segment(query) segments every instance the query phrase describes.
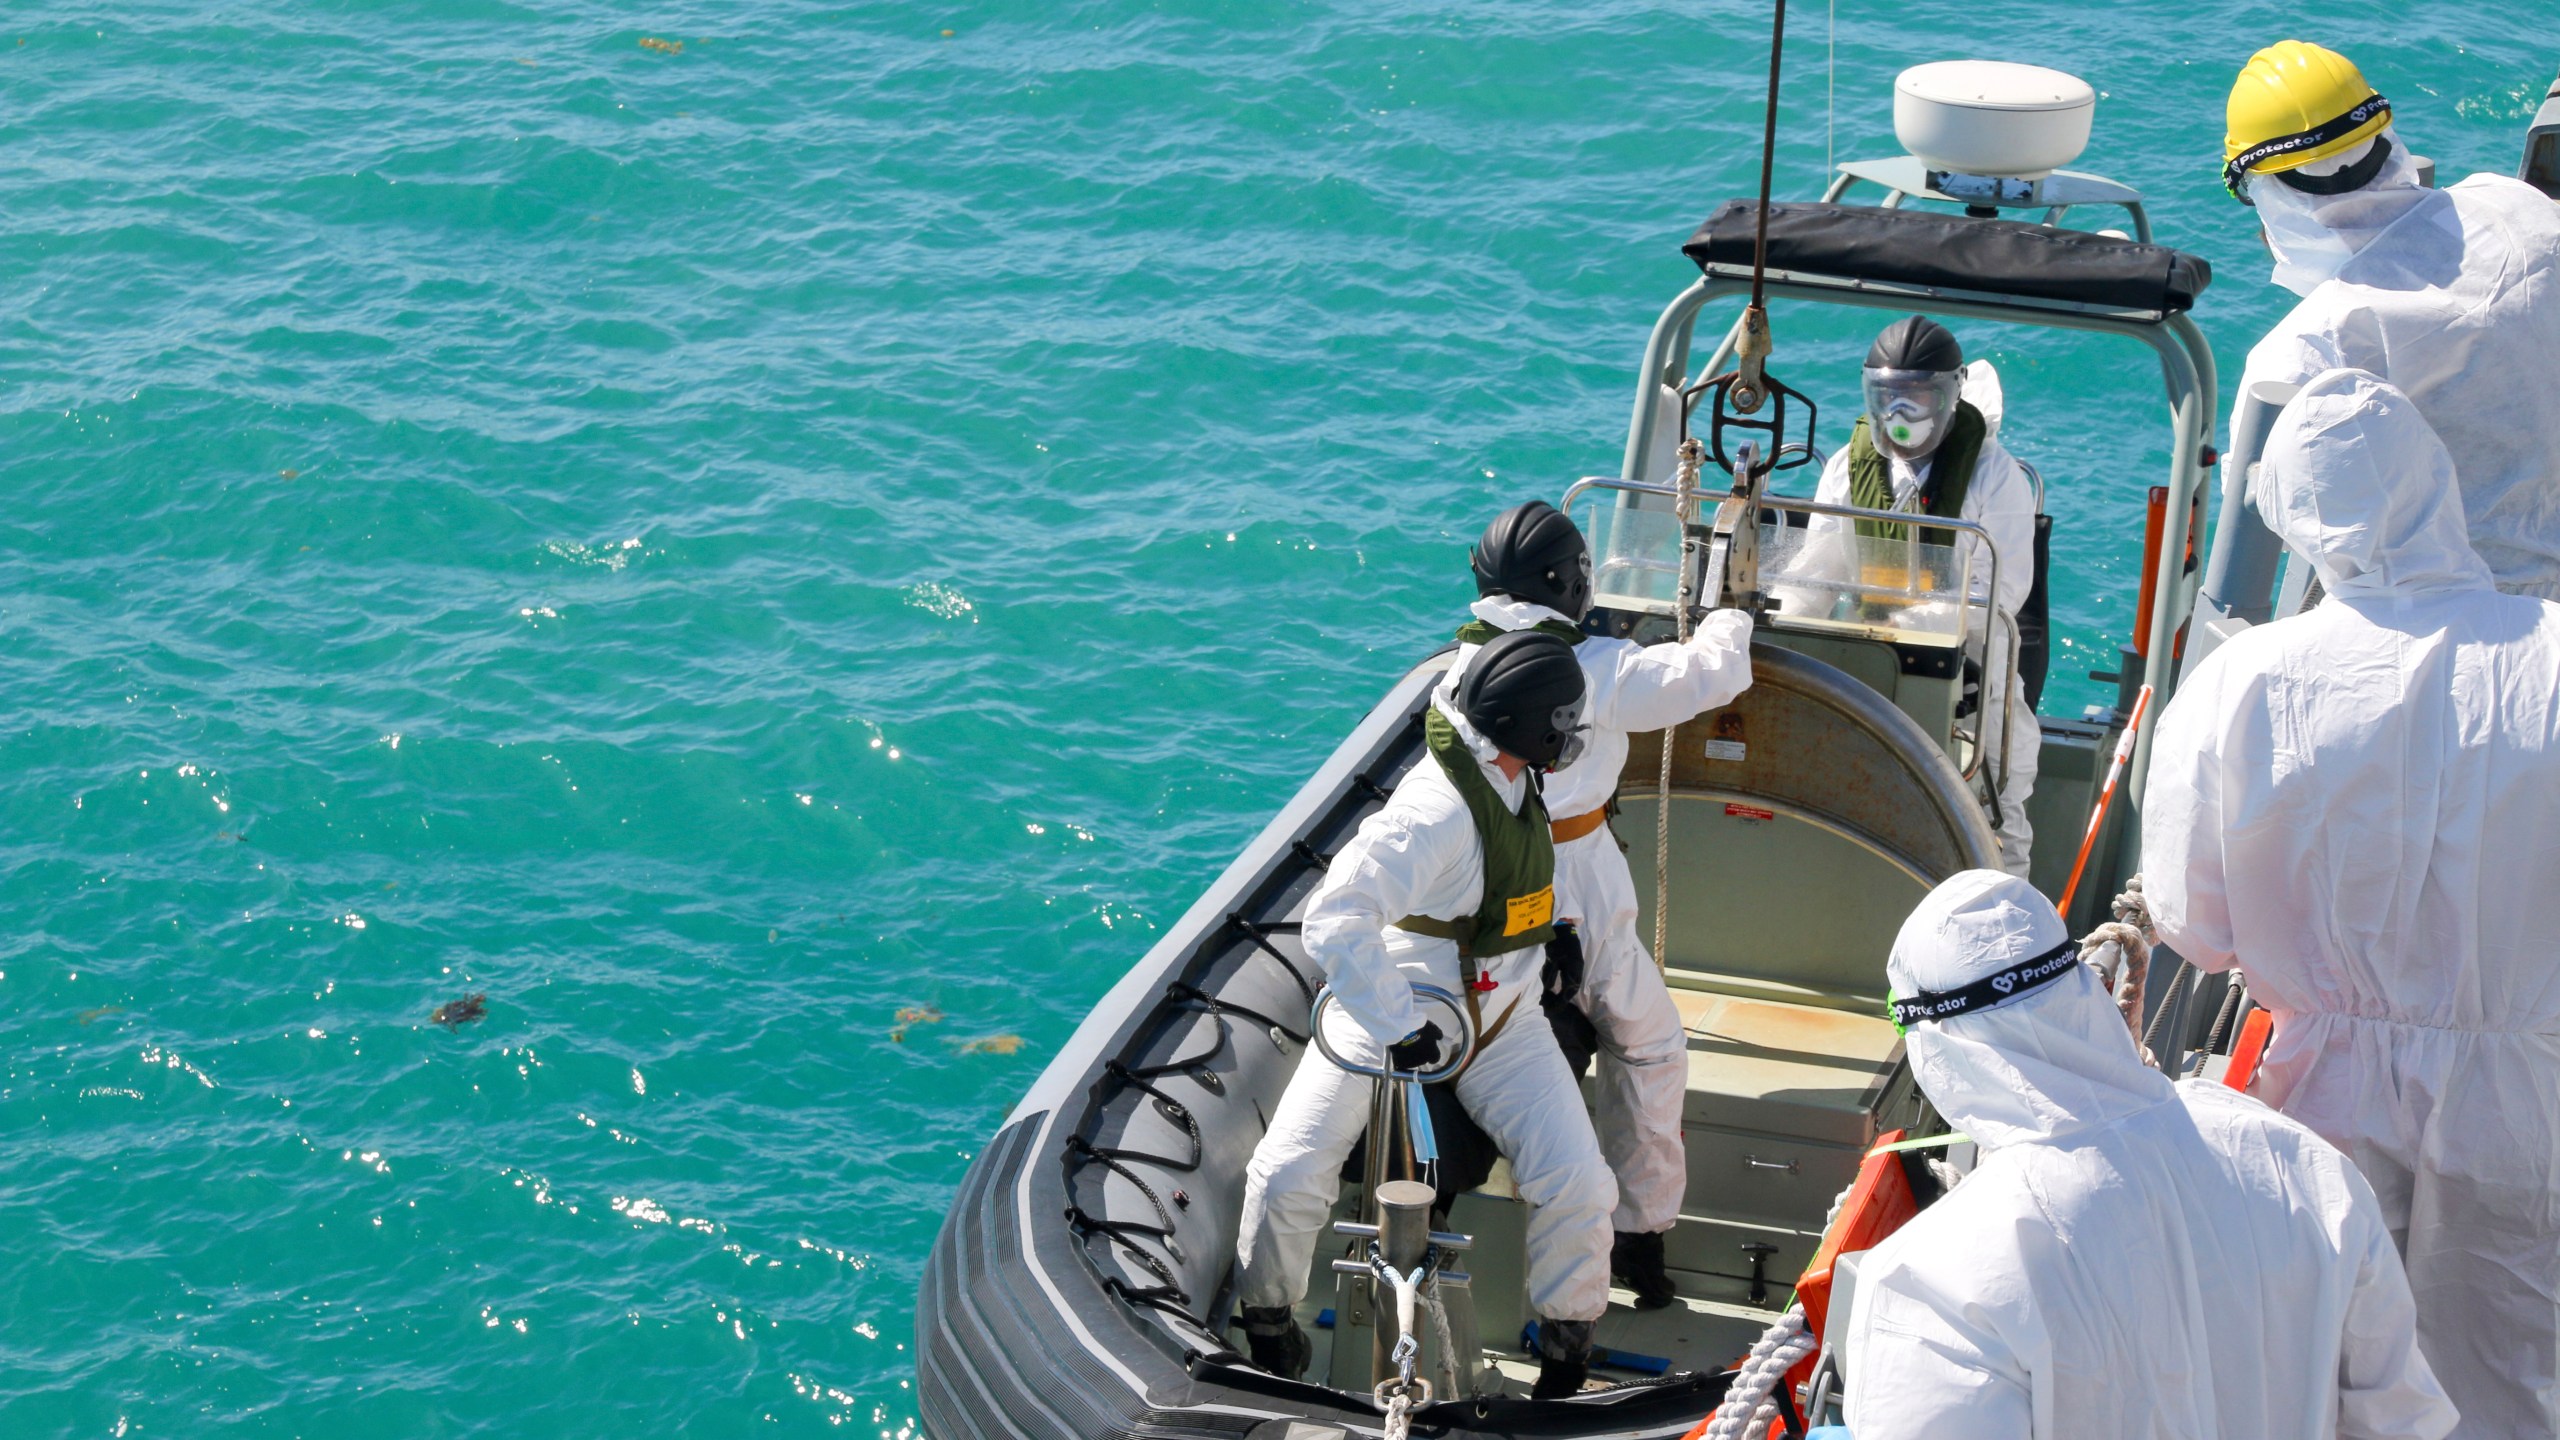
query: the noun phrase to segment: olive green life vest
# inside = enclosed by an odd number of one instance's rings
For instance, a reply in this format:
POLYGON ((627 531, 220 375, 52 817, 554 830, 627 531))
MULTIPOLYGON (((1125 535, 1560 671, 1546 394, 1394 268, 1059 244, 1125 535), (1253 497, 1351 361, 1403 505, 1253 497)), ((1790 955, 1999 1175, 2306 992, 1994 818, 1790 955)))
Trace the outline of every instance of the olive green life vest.
MULTIPOLYGON (((1455 638, 1463 645, 1483 645, 1505 633, 1501 628, 1483 620, 1472 620, 1455 631, 1455 638)), ((1586 634, 1577 627, 1555 620, 1542 620, 1530 629, 1560 638, 1570 645, 1580 645, 1586 634)))
MULTIPOLYGON (((1960 400, 1944 442, 1932 453, 1929 477, 1921 489, 1922 514, 1962 519, 1962 509, 1980 451, 1987 436, 1987 422, 1971 403, 1960 400)), ((1850 503, 1859 508, 1889 510, 1897 508, 1888 461, 1872 442, 1869 417, 1862 414, 1855 424, 1849 444, 1850 503)), ((1854 523, 1858 536, 1900 541, 1907 537, 1908 527, 1895 523, 1860 519, 1854 523)), ((1921 543, 1954 546, 1954 531, 1923 527, 1921 543)))
POLYGON ((1509 809, 1453 725, 1434 707, 1425 712, 1425 744, 1462 797, 1475 824, 1484 866, 1482 896, 1477 914, 1452 920, 1414 914, 1393 921, 1395 928, 1455 941, 1462 957, 1501 953, 1545 943, 1554 936, 1554 853, 1548 813, 1533 777, 1518 814, 1509 809))

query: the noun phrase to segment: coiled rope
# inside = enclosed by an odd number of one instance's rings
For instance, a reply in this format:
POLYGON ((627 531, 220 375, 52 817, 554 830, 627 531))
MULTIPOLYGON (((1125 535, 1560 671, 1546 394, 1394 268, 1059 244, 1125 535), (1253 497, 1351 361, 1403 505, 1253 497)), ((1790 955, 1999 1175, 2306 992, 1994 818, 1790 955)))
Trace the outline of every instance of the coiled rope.
MULTIPOLYGON (((1762 1335, 1745 1358, 1719 1407, 1709 1418, 1699 1440, 1752 1440, 1765 1435, 1779 1415, 1776 1390, 1792 1367, 1820 1351, 1820 1338, 1809 1333, 1804 1306, 1796 1303, 1762 1335)), ((1856 1184, 1854 1180, 1836 1195, 1826 1214, 1823 1229, 1826 1235, 1839 1216, 1856 1184)))
POLYGON ((2098 972, 2132 1035, 2142 1040, 2142 1017, 2150 951, 2157 938, 2141 887, 2141 876, 2128 881, 2128 888, 2111 902, 2112 919, 2099 924, 2081 940, 2080 959, 2098 972))
POLYGON ((1789 1370, 1818 1351, 1821 1340, 1808 1331, 1803 1306, 1793 1305, 1753 1346, 1721 1403, 1702 1433, 1702 1440, 1738 1440, 1766 1435, 1779 1413, 1776 1392, 1789 1370))

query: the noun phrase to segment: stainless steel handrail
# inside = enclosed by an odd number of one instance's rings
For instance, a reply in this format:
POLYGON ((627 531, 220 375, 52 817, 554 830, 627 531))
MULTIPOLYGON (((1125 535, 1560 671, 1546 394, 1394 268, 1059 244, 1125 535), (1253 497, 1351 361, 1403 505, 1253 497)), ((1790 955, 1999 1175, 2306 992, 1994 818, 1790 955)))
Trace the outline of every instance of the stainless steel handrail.
MULTIPOLYGON (((1986 681, 1991 677, 1993 640, 1998 630, 1997 602, 2002 562, 2000 547, 1985 525, 1965 519, 1917 516, 1912 512, 1880 510, 1766 494, 1761 497, 1762 507, 1842 518, 1969 532, 1977 538, 1990 557, 1989 583, 1980 598, 1968 591, 1962 602, 1965 609, 1983 610, 1983 659, 1986 681)), ((1569 516, 1576 501, 1590 490, 1599 489, 1677 497, 1676 488, 1615 477, 1585 476, 1569 485, 1560 508, 1569 516)), ((2010 706, 2002 704, 1994 774, 1996 785, 2005 790, 2009 777, 2010 706)), ((1969 781, 1979 773, 1987 752, 1983 719, 1991 690, 1986 682, 1983 710, 1978 710, 1971 738, 1975 752, 1961 773, 1969 781)), ((2017 656, 2014 645, 2003 647, 2008 680, 2000 692, 2005 698, 2017 680, 2017 656)), ((1781 612, 1776 621, 1783 629, 1786 616, 1781 612)))
MULTIPOLYGON (((2172 416, 2169 512, 2162 545, 2163 562, 2152 579, 2152 633, 2144 638, 2144 681, 2154 688, 2155 700, 2142 721, 2126 783, 2128 804, 2139 815, 2144 797, 2147 763, 2156 723, 2175 687, 2175 634, 2187 621, 2196 584, 2174 558, 2184 555, 2196 500, 2208 478, 2203 454, 2214 428, 2217 374, 2211 349, 2189 314, 2158 315, 2017 301, 2013 298, 1950 291, 1928 292, 1826 284, 1772 273, 1765 282, 1768 295, 1811 303, 1885 309, 1916 308, 1943 316, 2122 335, 2151 348, 2162 368, 2172 416)), ((1720 274, 1696 280, 1671 301, 1654 324, 1639 371, 1639 389, 1621 469, 1641 474, 1654 437, 1659 383, 1679 383, 1688 371, 1689 345, 1698 315, 1710 301, 1749 291, 1749 280, 1720 274)))
POLYGON ((1438 1066, 1409 1071, 1392 1070, 1385 1064, 1372 1066, 1345 1060, 1326 1037, 1323 1020, 1327 1007, 1341 1003, 1329 984, 1320 989, 1311 1007, 1310 1024, 1315 1046, 1329 1062, 1352 1074, 1375 1079, 1433 1084, 1452 1079, 1471 1057, 1476 1043, 1475 1030, 1459 997, 1445 988, 1425 983, 1416 983, 1411 986, 1417 996, 1445 1007, 1455 1019, 1457 1030, 1455 1040, 1438 1066))

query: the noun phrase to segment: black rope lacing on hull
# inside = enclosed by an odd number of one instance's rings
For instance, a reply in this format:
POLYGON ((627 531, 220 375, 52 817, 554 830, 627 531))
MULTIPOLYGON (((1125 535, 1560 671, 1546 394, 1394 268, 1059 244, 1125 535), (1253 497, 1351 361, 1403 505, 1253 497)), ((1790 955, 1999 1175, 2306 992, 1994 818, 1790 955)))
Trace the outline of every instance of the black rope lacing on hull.
POLYGON ((1190 1004, 1213 1016, 1239 1015, 1251 1020, 1301 1046, 1308 1044, 1311 1036, 1299 1032, 1251 1008, 1214 996, 1187 983, 1176 981, 1166 987, 1166 998, 1170 1001, 1190 1004))
MULTIPOLYGON (((1102 1287, 1133 1306, 1154 1309, 1201 1327, 1207 1322, 1191 1310, 1191 1299, 1171 1268, 1187 1261, 1175 1238, 1174 1212, 1131 1163, 1152 1165, 1170 1174, 1196 1173, 1206 1153, 1199 1122, 1188 1105, 1154 1082, 1163 1077, 1184 1073, 1214 1092, 1218 1084, 1210 1063, 1229 1048, 1233 1016, 1256 1022, 1271 1037, 1305 1047, 1311 1036, 1258 1011, 1214 995, 1185 979, 1167 984, 1162 1004, 1209 1016, 1215 1024, 1215 1038, 1203 1052, 1151 1064, 1131 1064, 1117 1057, 1104 1062, 1086 1128, 1066 1138, 1064 1158, 1070 1196, 1079 1172, 1094 1164, 1134 1186, 1154 1210, 1155 1223, 1097 1217, 1071 1200, 1063 1214, 1077 1237, 1106 1236, 1119 1254, 1158 1282, 1144 1287, 1110 1275, 1101 1276, 1102 1287), (1154 1099, 1160 1112, 1183 1129, 1191 1151, 1187 1160, 1096 1142, 1091 1136, 1118 1090, 1138 1091, 1154 1099)), ((1298 921, 1257 921, 1237 912, 1229 914, 1228 929, 1280 964, 1310 1006, 1318 989, 1300 963, 1274 944, 1271 937, 1301 933, 1298 921)), ((1301 838, 1292 841, 1291 854, 1307 869, 1322 875, 1333 859, 1301 838)), ((1352 777, 1353 791, 1382 804, 1390 791, 1365 771, 1352 777)), ((1225 947, 1205 952, 1203 965, 1213 962, 1225 947)))
POLYGON ((1255 922, 1240 914, 1230 914, 1230 926, 1243 933, 1252 944, 1279 962, 1295 981, 1311 1007, 1317 990, 1296 962, 1270 942, 1269 935, 1285 933, 1297 933, 1301 926, 1296 922, 1255 922))
POLYGON ((1172 1212, 1149 1184, 1123 1161, 1124 1151, 1094 1145, 1082 1135, 1074 1135, 1066 1142, 1071 1165, 1079 1156, 1123 1177, 1145 1197, 1158 1216, 1158 1224, 1096 1218, 1073 1202, 1065 1208, 1065 1217, 1079 1238, 1101 1233, 1113 1241, 1121 1254, 1156 1278, 1157 1286, 1133 1287, 1117 1277, 1104 1276, 1104 1287, 1132 1303, 1150 1306, 1189 1318, 1189 1295, 1179 1284, 1169 1264, 1136 1241, 1142 1237, 1161 1245, 1176 1265, 1186 1261, 1175 1240, 1172 1212))

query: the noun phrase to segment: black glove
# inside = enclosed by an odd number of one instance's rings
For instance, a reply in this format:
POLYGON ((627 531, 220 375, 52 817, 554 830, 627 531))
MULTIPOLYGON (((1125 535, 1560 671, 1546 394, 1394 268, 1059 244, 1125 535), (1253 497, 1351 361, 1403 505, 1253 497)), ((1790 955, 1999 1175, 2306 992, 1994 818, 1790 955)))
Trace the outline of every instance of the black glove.
POLYGON ((1437 1064, 1441 1059, 1442 1033, 1436 1023, 1427 1021, 1415 1032, 1389 1049, 1391 1068, 1399 1072, 1415 1072, 1437 1064))
POLYGON ((1553 937, 1546 943, 1542 979, 1546 993, 1568 1000, 1577 997, 1584 981, 1586 969, 1585 955, 1576 925, 1570 921, 1555 922, 1553 937))

